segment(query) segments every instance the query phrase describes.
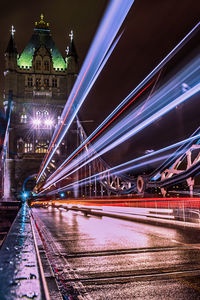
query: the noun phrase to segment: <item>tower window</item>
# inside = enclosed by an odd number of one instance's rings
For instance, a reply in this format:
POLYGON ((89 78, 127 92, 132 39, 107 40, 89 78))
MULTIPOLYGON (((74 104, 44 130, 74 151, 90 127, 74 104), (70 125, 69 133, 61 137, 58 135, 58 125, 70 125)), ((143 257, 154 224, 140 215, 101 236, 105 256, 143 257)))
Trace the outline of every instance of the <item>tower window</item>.
POLYGON ((27 115, 26 114, 22 114, 20 118, 20 123, 27 123, 27 115))
POLYGON ((57 87, 57 80, 58 79, 54 78, 52 80, 52 87, 57 87))
POLYGON ((46 117, 50 114, 49 113, 47 110, 43 110, 41 111, 37 111, 36 114, 37 117, 45 118, 46 117))
POLYGON ((33 144, 31 143, 25 143, 24 146, 24 153, 28 153, 33 151, 33 144))
POLYGON ((45 71, 49 71, 49 61, 44 61, 44 69, 45 71))
POLYGON ((36 86, 37 88, 41 86, 41 78, 36 78, 36 86))
POLYGON ((41 60, 36 60, 36 70, 41 70, 41 60))
POLYGON ((32 87, 33 85, 33 81, 32 77, 28 77, 28 87, 32 87))
POLYGON ((49 87, 49 79, 44 79, 44 87, 49 87))
POLYGON ((38 153, 46 153, 48 149, 48 143, 43 141, 39 141, 37 145, 36 146, 35 152, 38 153))

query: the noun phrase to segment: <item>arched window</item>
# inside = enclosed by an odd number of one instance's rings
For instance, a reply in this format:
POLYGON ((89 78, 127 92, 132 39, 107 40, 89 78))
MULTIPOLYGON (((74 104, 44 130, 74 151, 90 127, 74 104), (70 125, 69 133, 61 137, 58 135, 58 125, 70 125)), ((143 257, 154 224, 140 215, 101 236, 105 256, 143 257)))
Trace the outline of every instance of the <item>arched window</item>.
POLYGON ((45 118, 46 117, 50 114, 49 113, 47 110, 39 110, 41 111, 37 111, 36 114, 37 117, 45 118))
POLYGON ((36 62, 36 70, 41 70, 41 60, 37 59, 36 62))
POLYGON ((44 69, 45 71, 49 71, 49 61, 45 60, 44 63, 44 69))
POLYGON ((27 115, 24 113, 23 113, 20 118, 20 123, 27 123, 27 115))

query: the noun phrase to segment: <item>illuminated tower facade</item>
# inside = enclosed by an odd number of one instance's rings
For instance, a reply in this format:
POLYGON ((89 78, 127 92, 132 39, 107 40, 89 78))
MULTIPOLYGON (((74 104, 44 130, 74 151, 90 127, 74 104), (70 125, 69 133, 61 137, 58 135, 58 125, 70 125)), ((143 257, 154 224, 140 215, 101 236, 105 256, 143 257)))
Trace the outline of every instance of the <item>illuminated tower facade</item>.
MULTIPOLYGON (((11 91, 13 99, 11 126, 9 137, 9 144, 7 160, 8 175, 10 183, 10 189, 12 193, 18 192, 27 177, 37 173, 42 160, 48 148, 54 129, 59 122, 62 111, 78 73, 78 59, 74 43, 73 32, 70 33, 70 44, 66 51, 66 55, 64 58, 54 43, 49 27, 49 24, 45 22, 43 14, 40 21, 35 23, 33 35, 21 54, 18 54, 14 39, 15 29, 12 27, 10 39, 5 54, 5 83, 4 106, 6 110, 9 91, 11 91)), ((57 152, 59 156, 66 152, 66 141, 64 140, 57 152)))

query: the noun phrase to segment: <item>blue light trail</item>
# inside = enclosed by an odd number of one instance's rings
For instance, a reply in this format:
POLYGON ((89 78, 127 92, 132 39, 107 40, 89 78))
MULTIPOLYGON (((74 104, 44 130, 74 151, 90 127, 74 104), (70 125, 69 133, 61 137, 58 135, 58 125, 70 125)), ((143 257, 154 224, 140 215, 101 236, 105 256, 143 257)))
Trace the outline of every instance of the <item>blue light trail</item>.
POLYGON ((63 138, 68 130, 77 113, 90 90, 101 71, 113 50, 116 45, 116 43, 112 46, 113 41, 123 22, 134 1, 135 0, 120 0, 116 1, 112 0, 109 4, 105 14, 102 20, 91 46, 81 69, 78 77, 69 96, 61 117, 62 122, 60 126, 55 130, 52 140, 47 153, 44 159, 40 170, 38 174, 37 181, 38 182, 63 138))
POLYGON ((181 103, 189 99, 199 91, 199 83, 195 85, 196 82, 200 81, 200 59, 199 57, 191 63, 180 72, 152 96, 152 100, 139 116, 137 113, 140 109, 140 105, 127 116, 102 136, 99 140, 94 143, 87 153, 84 153, 75 159, 58 174, 47 182, 44 186, 45 187, 61 178, 61 177, 70 175, 99 156, 109 151, 143 129, 162 116, 181 103), (185 80, 193 87, 184 93, 180 95, 180 86, 185 80), (71 170, 77 166, 77 169, 71 170), (175 96, 174 100, 170 99, 175 96), (83 164, 79 163, 83 162, 83 164))
MULTIPOLYGON (((85 141, 85 142, 80 145, 60 166, 58 168, 47 180, 47 181, 51 179, 53 177, 59 172, 59 169, 61 171, 66 164, 75 156, 80 152, 80 150, 84 148, 84 145, 87 145, 91 139, 93 139, 97 134, 118 112, 138 91, 157 73, 158 73, 173 56, 187 43, 196 32, 199 28, 200 24, 200 21, 172 50, 153 70, 153 71, 149 73, 147 77, 130 93, 116 108, 96 129, 85 141)), ((141 114, 141 109, 142 111, 144 107, 142 106, 138 112, 137 114, 141 114)), ((172 86, 176 83, 172 82, 172 86)), ((79 162, 80 164, 80 159, 79 162)))
MULTIPOLYGON (((167 158, 170 156, 167 154, 161 157, 156 158, 158 157, 152 159, 152 157, 178 147, 184 144, 195 140, 200 138, 200 134, 198 134, 188 138, 158 150, 145 155, 141 156, 129 161, 116 166, 101 172, 95 174, 89 177, 79 180, 59 189, 59 191, 61 190, 65 190, 65 189, 77 184, 85 184, 93 181, 98 177, 106 173, 109 173, 113 175, 118 175, 122 173, 136 169, 145 165, 146 164, 150 163, 154 163, 167 158), (140 162, 144 160, 146 161, 142 162, 140 162)), ((65 178, 65 177, 49 185, 45 185, 39 195, 42 194, 52 186, 52 185, 57 183, 65 178)), ((177 154, 181 154, 180 155, 184 153, 184 149, 177 154)), ((54 194, 55 190, 51 192, 54 194)))

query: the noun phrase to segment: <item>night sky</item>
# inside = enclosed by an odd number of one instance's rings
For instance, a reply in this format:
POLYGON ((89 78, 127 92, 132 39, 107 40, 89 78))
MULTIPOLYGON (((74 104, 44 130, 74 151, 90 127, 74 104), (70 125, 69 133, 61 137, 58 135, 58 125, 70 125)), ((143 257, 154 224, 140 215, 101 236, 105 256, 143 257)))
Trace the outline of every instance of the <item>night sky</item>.
MULTIPOLYGON (((179 1, 173 0, 136 0, 131 9, 122 27, 124 31, 123 35, 95 85, 82 106, 80 113, 81 119, 96 120, 86 129, 89 134, 123 99, 164 57, 199 21, 200 11, 200 0, 186 0, 179 1)), ((1 34, 0 55, 0 91, 2 100, 3 82, 4 54, 9 38, 12 23, 16 29, 15 40, 19 54, 24 49, 32 34, 35 21, 39 21, 41 12, 45 17, 45 21, 49 22, 53 39, 63 55, 69 40, 69 32, 73 28, 76 48, 79 56, 79 62, 81 66, 106 6, 109 1, 103 0, 83 0, 31 1, 22 0, 10 2, 5 0, 1 5, 1 24, 0 28, 1 34)), ((120 162, 122 156, 128 159, 144 153, 145 149, 154 149, 168 144, 190 134, 199 125, 194 115, 191 119, 191 107, 187 106, 185 115, 188 121, 180 116, 172 134, 169 124, 177 116, 172 114, 144 131, 144 132, 116 151, 111 164, 120 162), (190 126, 185 124, 189 122, 190 126)), ((197 105, 197 98, 192 105, 197 105)))

